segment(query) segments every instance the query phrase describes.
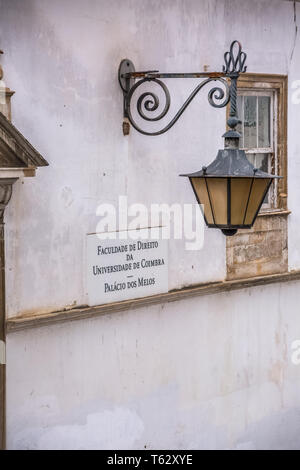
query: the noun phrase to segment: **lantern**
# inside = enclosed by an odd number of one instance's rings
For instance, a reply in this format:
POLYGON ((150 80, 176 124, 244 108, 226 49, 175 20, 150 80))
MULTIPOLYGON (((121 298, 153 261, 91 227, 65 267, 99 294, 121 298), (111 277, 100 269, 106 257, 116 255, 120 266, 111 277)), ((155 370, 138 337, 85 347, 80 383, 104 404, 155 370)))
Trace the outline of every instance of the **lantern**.
POLYGON ((196 198, 202 209, 205 221, 208 227, 219 228, 225 235, 230 236, 234 235, 238 229, 246 229, 252 227, 267 193, 274 179, 279 177, 274 175, 266 173, 254 167, 248 160, 244 150, 237 148, 239 137, 232 138, 227 138, 225 133, 225 149, 219 150, 216 158, 208 167, 204 167, 199 171, 191 174, 181 175, 189 178, 196 198))

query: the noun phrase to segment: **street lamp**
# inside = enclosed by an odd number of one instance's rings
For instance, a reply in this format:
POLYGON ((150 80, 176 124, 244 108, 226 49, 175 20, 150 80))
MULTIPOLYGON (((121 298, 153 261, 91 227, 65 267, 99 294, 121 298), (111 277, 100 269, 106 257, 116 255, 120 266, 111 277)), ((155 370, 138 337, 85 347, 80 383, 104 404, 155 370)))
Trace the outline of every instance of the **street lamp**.
POLYGON ((237 81, 240 73, 246 72, 246 55, 242 50, 241 44, 237 41, 233 41, 228 52, 224 54, 225 65, 222 73, 211 73, 163 74, 156 71, 136 72, 132 62, 127 59, 121 62, 119 69, 119 80, 124 96, 124 119, 123 128, 124 134, 129 134, 129 122, 139 132, 145 135, 153 136, 162 134, 172 127, 202 87, 213 81, 220 81, 225 88, 215 87, 209 91, 208 96, 209 103, 213 106, 219 108, 226 106, 230 102, 230 112, 227 122, 229 129, 223 136, 225 140, 224 149, 219 151, 214 161, 197 172, 180 176, 188 177, 197 200, 201 207, 205 221, 208 227, 221 229, 226 236, 232 236, 240 229, 247 229, 252 227, 267 193, 274 179, 280 177, 262 171, 254 167, 247 158, 244 150, 239 148, 240 135, 236 130, 236 126, 241 122, 237 115, 237 81), (132 116, 131 105, 133 95, 144 82, 154 82, 162 88, 165 96, 165 105, 162 112, 157 117, 151 117, 144 112, 155 112, 159 106, 158 96, 152 92, 146 92, 141 94, 137 101, 137 112, 142 119, 149 121, 157 121, 166 116, 170 106, 170 95, 168 89, 161 78, 205 78, 202 82, 198 85, 171 121, 161 130, 154 132, 149 132, 140 128, 132 116), (230 88, 226 79, 230 78, 230 88))
POLYGON ((202 209, 205 221, 208 227, 217 228, 221 229, 224 234, 228 236, 234 235, 238 229, 246 229, 252 227, 266 195, 275 176, 254 168, 247 158, 244 151, 227 143, 225 138, 225 149, 219 151, 217 157, 208 167, 204 167, 199 171, 191 174, 181 175, 188 177, 192 186, 196 198, 202 209))

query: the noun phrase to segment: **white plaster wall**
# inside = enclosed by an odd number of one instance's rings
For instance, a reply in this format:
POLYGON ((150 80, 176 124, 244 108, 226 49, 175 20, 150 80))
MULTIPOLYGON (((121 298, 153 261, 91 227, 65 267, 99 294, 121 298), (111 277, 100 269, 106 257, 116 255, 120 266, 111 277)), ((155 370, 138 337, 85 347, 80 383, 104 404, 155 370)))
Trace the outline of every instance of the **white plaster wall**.
MULTIPOLYGON (((36 311, 48 311, 86 303, 84 277, 86 233, 95 229, 98 220, 95 215, 97 204, 104 202, 117 203, 119 194, 128 196, 129 202, 174 202, 183 203, 194 202, 194 197, 187 181, 177 177, 179 173, 196 170, 212 159, 223 144, 221 136, 225 128, 225 111, 211 108, 207 102, 207 95, 203 90, 169 134, 154 138, 142 136, 133 131, 128 138, 122 135, 122 98, 117 79, 117 70, 120 60, 125 57, 131 58, 139 69, 158 69, 168 71, 185 71, 202 70, 205 64, 212 70, 221 70, 223 54, 233 39, 240 39, 248 55, 248 70, 254 72, 293 74, 297 77, 298 38, 295 42, 294 3, 279 1, 203 1, 71 0, 55 1, 37 0, 1 0, 1 14, 0 43, 5 52, 3 59, 6 83, 17 92, 13 99, 13 121, 50 163, 50 167, 41 169, 34 180, 26 179, 17 183, 7 214, 7 314, 12 315, 36 311)), ((216 230, 206 230, 204 248, 197 252, 186 252, 183 241, 170 241, 170 288, 225 278, 225 238, 216 230)), ((175 112, 195 83, 187 80, 170 84, 175 112)), ((296 172, 292 166, 289 203, 293 210, 294 228, 299 216, 296 172)), ((290 268, 300 267, 297 229, 290 231, 290 268)), ((297 141, 291 133, 289 143, 292 165, 297 165, 297 141)), ((289 114, 295 126, 298 107, 289 114)))
MULTIPOLYGON (((295 34, 294 2, 277 1, 215 0, 101 0, 0 0, 0 45, 6 51, 2 61, 7 85, 18 91, 13 99, 13 121, 51 164, 39 170, 37 178, 17 182, 6 216, 7 262, 7 315, 53 310, 86 303, 84 279, 85 235, 96 227, 95 209, 100 202, 117 202, 119 194, 128 195, 129 202, 194 202, 191 189, 177 174, 198 169, 213 158, 222 143, 221 136, 225 128, 225 112, 209 107, 205 93, 198 97, 174 128, 166 135, 154 138, 141 136, 133 131, 129 137, 122 136, 122 98, 116 74, 120 59, 129 56, 140 70, 185 71, 202 70, 205 64, 212 70, 220 70, 224 52, 233 39, 240 39, 248 55, 248 70, 252 72, 289 74, 289 83, 300 78, 299 38, 295 34)), ((299 338, 298 283, 290 283, 183 301, 95 319, 11 334, 8 339, 8 447, 13 448, 174 448, 299 448, 299 368, 290 362, 290 342, 299 338)), ((204 249, 196 253, 185 251, 183 241, 170 241, 170 288, 225 278, 225 238, 217 231, 206 231, 204 249)), ((298 105, 292 105, 289 89, 289 207, 293 210, 289 222, 289 260, 291 269, 300 269, 299 224, 298 105)), ((174 111, 187 95, 194 82, 171 85, 179 91, 174 98, 174 111)), ((296 6, 296 23, 300 17, 300 8, 296 6)))
POLYGON ((203 297, 96 318, 16 333, 8 335, 8 423, 8 449, 145 449, 177 449, 225 449, 300 448, 300 366, 292 363, 292 342, 300 337, 298 302, 299 284, 292 282, 203 297))

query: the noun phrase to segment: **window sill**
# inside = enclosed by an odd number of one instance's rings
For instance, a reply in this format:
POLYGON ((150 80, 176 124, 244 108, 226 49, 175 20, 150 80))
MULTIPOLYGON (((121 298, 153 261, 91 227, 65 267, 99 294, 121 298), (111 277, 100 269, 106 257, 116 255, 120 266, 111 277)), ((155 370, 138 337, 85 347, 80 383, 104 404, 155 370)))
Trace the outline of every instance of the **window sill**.
POLYGON ((291 214, 291 211, 287 209, 278 209, 274 210, 266 210, 262 212, 259 213, 258 216, 259 217, 276 216, 274 215, 282 216, 291 214))

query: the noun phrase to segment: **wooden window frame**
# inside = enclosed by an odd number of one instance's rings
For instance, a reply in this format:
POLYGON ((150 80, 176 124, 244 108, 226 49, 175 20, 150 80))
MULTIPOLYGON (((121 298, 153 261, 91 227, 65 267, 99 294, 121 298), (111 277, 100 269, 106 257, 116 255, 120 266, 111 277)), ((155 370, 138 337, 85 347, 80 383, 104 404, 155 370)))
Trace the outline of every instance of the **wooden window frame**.
MULTIPOLYGON (((245 73, 240 75, 237 85, 240 88, 244 90, 255 91, 255 89, 260 90, 273 90, 276 92, 277 104, 277 117, 275 125, 277 127, 276 132, 277 135, 275 152, 277 156, 278 167, 276 173, 284 178, 278 180, 276 191, 277 206, 275 210, 283 211, 287 211, 288 207, 287 194, 288 187, 287 182, 287 100, 288 80, 286 75, 268 74, 245 73)), ((263 214, 267 213, 267 209, 261 213, 263 214)), ((229 114, 229 106, 227 111, 229 114)))
MULTIPOLYGON (((255 96, 256 98, 260 96, 268 96, 270 99, 270 145, 267 147, 259 147, 258 136, 258 127, 257 130, 257 143, 256 147, 245 147, 245 142, 240 138, 240 146, 246 153, 249 158, 251 154, 268 154, 268 167, 266 172, 278 175, 277 141, 277 117, 278 113, 277 108, 277 92, 273 89, 250 89, 239 87, 238 90, 238 96, 255 96)), ((277 187, 278 181, 276 178, 268 193, 268 202, 262 204, 260 212, 276 210, 278 208, 277 197, 277 187)), ((238 113, 239 117, 242 121, 242 127, 244 124, 244 116, 242 116, 238 113)), ((258 113, 258 99, 256 102, 256 113, 258 113)), ((254 165, 259 168, 259 166, 252 162, 254 165)), ((244 105, 242 111, 244 114, 244 105)))

